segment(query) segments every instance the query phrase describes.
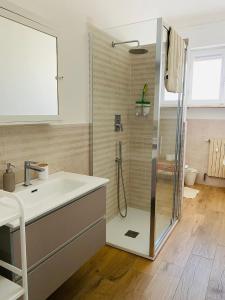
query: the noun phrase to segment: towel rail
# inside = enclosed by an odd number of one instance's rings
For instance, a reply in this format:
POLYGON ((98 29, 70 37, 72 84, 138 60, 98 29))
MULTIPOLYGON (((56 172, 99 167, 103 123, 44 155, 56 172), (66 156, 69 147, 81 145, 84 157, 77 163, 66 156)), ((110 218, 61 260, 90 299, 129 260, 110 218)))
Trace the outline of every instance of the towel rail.
POLYGON ((209 149, 208 164, 208 168, 207 175, 211 177, 224 178, 225 178, 225 139, 223 138, 213 138, 209 140, 209 149))

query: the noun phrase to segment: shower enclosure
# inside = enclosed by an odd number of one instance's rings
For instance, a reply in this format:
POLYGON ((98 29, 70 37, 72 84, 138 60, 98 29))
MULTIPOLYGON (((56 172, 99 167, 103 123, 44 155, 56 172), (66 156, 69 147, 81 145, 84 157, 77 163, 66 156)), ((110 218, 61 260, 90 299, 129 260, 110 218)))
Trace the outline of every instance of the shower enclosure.
POLYGON ((155 258, 161 247, 180 218, 181 212, 183 177, 183 113, 184 109, 183 94, 168 93, 165 88, 164 80, 166 68, 168 33, 168 26, 159 18, 109 29, 102 31, 92 27, 90 34, 90 103, 91 107, 90 146, 90 161, 91 173, 95 176, 105 177, 111 179, 107 189, 106 217, 107 221, 106 236, 107 244, 151 259, 155 258))

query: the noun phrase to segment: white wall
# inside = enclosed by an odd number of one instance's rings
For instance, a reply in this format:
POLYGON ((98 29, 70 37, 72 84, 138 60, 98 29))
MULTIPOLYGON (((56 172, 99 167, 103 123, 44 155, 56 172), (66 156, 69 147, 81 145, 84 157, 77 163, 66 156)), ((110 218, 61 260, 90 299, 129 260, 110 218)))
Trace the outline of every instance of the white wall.
POLYGON ((189 38, 189 46, 190 48, 203 47, 208 46, 225 44, 225 21, 221 22, 218 22, 206 24, 195 26, 184 28, 180 28, 179 31, 182 35, 184 37, 189 38))

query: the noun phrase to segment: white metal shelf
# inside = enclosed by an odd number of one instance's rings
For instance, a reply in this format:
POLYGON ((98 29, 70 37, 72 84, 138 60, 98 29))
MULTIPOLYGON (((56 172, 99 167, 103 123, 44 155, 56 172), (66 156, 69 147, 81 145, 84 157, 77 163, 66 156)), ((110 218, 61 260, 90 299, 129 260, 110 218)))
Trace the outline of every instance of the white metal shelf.
POLYGON ((21 252, 21 256, 22 268, 20 269, 4 261, 0 260, 0 266, 22 277, 22 286, 12 281, 11 281, 0 275, 0 300, 15 300, 21 298, 22 296, 24 300, 28 300, 28 295, 27 272, 26 245, 25 224, 23 204, 20 198, 14 194, 6 192, 1 190, 0 193, 0 226, 3 226, 17 219, 21 220, 20 221, 20 236, 21 252), (17 203, 17 208, 16 205, 12 205, 13 201, 17 203))
POLYGON ((24 288, 17 284, 1 276, 0 277, 0 296, 2 300, 15 300, 19 298, 24 295, 24 288))

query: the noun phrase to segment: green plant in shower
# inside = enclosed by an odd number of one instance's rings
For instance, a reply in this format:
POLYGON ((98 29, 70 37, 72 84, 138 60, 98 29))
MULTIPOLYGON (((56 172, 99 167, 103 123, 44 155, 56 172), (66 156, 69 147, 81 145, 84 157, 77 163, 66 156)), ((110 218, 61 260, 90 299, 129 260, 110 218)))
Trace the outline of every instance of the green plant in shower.
POLYGON ((145 83, 143 89, 142 88, 142 93, 141 100, 136 101, 136 104, 142 104, 142 105, 146 104, 150 104, 150 101, 146 101, 145 98, 148 91, 148 85, 149 84, 145 83))

